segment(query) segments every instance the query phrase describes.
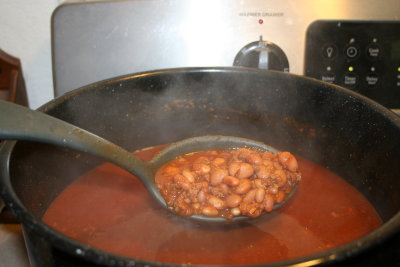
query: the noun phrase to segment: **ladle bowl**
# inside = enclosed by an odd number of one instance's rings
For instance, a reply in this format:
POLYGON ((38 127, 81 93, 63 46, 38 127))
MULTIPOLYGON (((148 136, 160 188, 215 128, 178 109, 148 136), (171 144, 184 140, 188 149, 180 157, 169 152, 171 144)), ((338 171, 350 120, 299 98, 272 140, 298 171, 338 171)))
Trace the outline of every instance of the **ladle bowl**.
MULTIPOLYGON (((128 171, 140 180, 154 199, 165 208, 168 208, 166 203, 156 186, 155 181, 155 175, 158 169, 164 164, 178 156, 193 152, 214 149, 226 149, 243 147, 276 153, 279 151, 263 143, 243 138, 230 136, 203 136, 190 138, 171 144, 164 149, 151 160, 147 162, 144 161, 117 145, 99 136, 64 121, 40 112, 19 105, 4 101, 0 101, 0 113, 3 114, 0 118, 0 139, 13 140, 21 140, 42 142, 73 149, 101 157, 119 166, 128 171)), ((210 217, 199 215, 188 216, 188 218, 204 222, 223 223, 228 220, 218 217, 210 217)), ((274 209, 279 207, 292 197, 297 188, 297 185, 284 201, 274 205, 274 209)), ((238 216, 229 221, 242 221, 250 218, 246 216, 238 216)))

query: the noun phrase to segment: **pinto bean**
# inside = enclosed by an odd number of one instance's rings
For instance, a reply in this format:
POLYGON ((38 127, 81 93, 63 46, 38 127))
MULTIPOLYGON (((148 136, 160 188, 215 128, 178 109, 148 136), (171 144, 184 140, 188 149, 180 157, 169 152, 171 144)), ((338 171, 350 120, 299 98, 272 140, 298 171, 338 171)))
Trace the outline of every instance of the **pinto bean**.
POLYGON ((278 191, 277 195, 276 193, 275 201, 278 203, 280 203, 285 200, 286 196, 286 194, 282 191, 278 191))
POLYGON ((185 169, 182 171, 182 175, 186 177, 187 178, 189 182, 193 182, 195 181, 195 177, 193 173, 194 172, 189 171, 191 170, 185 169))
POLYGON ((211 168, 208 164, 200 163, 196 163, 194 164, 193 165, 193 170, 201 174, 208 174, 210 172, 211 168))
POLYGON ((193 203, 192 206, 195 210, 197 210, 201 208, 201 205, 198 203, 193 203))
POLYGON ((239 208, 235 207, 236 208, 232 208, 231 211, 231 215, 235 217, 241 215, 241 212, 239 208))
POLYGON ((168 167, 164 168, 164 172, 168 175, 174 175, 178 174, 180 170, 178 170, 180 169, 174 166, 166 166, 168 167))
POLYGON ((252 150, 251 150, 247 148, 241 148, 237 150, 237 153, 240 158, 245 159, 248 155, 252 153, 252 150))
POLYGON ((218 191, 225 195, 228 195, 230 191, 229 186, 223 183, 219 184, 216 188, 218 189, 218 191))
POLYGON ((261 165, 257 167, 256 176, 259 178, 266 179, 270 177, 271 173, 271 168, 269 168, 263 165, 261 165))
POLYGON ((282 152, 278 153, 278 158, 281 164, 283 165, 289 170, 293 172, 296 172, 298 169, 298 163, 295 157, 289 152, 282 152))
POLYGON ((228 171, 224 169, 217 169, 211 172, 210 180, 210 183, 214 186, 221 184, 223 179, 228 175, 228 171))
POLYGON ((248 154, 245 158, 247 162, 252 164, 259 165, 262 163, 262 159, 260 155, 257 153, 252 153, 248 154))
POLYGON ((263 202, 263 201, 265 197, 265 190, 262 188, 257 188, 255 193, 255 201, 259 203, 263 202))
POLYGON ((240 195, 234 194, 229 195, 225 200, 225 203, 227 207, 233 208, 238 207, 241 201, 242 201, 242 197, 241 199, 240 195))
POLYGON ((230 163, 228 167, 229 175, 231 176, 235 176, 238 172, 240 169, 240 162, 233 162, 231 163, 230 163))
POLYGON ((228 185, 231 186, 236 186, 238 185, 240 180, 238 178, 231 176, 227 175, 229 176, 225 176, 223 179, 223 182, 228 185))
POLYGON ((288 170, 291 170, 289 171, 294 172, 298 171, 298 163, 296 158, 292 155, 292 156, 288 162, 287 166, 288 170))
POLYGON ((225 202, 221 199, 214 196, 210 196, 208 199, 208 203, 212 206, 217 209, 223 209, 225 206, 225 202))
POLYGON ((254 174, 254 169, 251 164, 247 163, 240 163, 240 168, 236 176, 240 179, 243 179, 248 178, 254 174))
POLYGON ((206 206, 204 207, 203 207, 201 211, 203 215, 211 217, 214 217, 218 215, 219 214, 218 210, 214 207, 210 206, 206 206))
POLYGON ((226 163, 226 159, 219 157, 217 158, 215 158, 212 162, 213 165, 217 166, 221 166, 225 164, 226 163))
POLYGON ((238 186, 234 189, 235 193, 240 194, 245 194, 251 189, 252 185, 249 179, 241 179, 238 186))
POLYGON ((205 193, 202 189, 197 195, 197 200, 202 203, 203 203, 207 200, 207 196, 206 191, 205 193))
POLYGON ((272 185, 274 186, 270 186, 268 189, 268 193, 273 194, 277 194, 279 189, 277 185, 272 185))
POLYGON ((198 163, 204 164, 208 164, 210 161, 208 157, 204 156, 199 156, 201 157, 197 157, 193 162, 195 164, 200 164, 198 163))
POLYGON ((243 199, 243 201, 247 202, 248 203, 254 202, 256 193, 256 189, 252 189, 254 190, 249 190, 251 191, 247 192, 243 199))
POLYGON ((269 194, 265 194, 264 203, 264 210, 267 212, 271 212, 273 210, 274 204, 274 200, 273 195, 269 194))

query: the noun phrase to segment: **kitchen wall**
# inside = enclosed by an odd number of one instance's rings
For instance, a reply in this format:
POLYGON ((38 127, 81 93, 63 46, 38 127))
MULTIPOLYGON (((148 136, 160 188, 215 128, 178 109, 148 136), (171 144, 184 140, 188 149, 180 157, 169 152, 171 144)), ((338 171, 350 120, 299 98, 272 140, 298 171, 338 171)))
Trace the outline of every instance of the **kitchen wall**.
POLYGON ((31 108, 36 108, 53 98, 53 90, 51 64, 51 47, 50 26, 51 14, 58 4, 62 2, 61 0, 0 0, 0 48, 13 56, 20 58, 22 65, 29 101, 31 108))

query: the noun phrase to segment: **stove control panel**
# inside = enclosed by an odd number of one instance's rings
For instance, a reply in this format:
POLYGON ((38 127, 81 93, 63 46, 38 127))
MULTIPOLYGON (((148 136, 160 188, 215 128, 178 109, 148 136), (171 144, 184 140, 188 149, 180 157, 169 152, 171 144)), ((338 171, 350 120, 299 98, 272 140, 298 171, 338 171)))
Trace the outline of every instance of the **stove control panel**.
POLYGON ((336 21, 318 20, 311 24, 307 29, 306 38, 304 66, 304 75, 319 79, 323 81, 340 85, 360 93, 390 108, 400 107, 400 23, 391 21, 378 21, 374 22, 358 21, 336 21))

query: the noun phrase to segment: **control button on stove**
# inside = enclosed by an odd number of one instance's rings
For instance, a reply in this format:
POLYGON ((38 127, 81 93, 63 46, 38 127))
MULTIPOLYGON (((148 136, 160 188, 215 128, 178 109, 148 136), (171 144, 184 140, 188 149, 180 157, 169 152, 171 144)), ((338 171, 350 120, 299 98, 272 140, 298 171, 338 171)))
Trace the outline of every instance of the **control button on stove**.
POLYGON ((321 73, 320 80, 321 80, 325 82, 331 83, 335 83, 336 79, 336 75, 332 72, 326 72, 322 74, 321 73))
POLYGON ((381 49, 379 45, 374 43, 369 45, 368 45, 366 49, 367 58, 373 61, 379 59, 381 54, 381 49))
POLYGON ((364 79, 365 84, 370 87, 374 87, 378 84, 380 79, 379 78, 379 77, 377 73, 370 73, 366 75, 364 79))
MULTIPOLYGON (((400 74, 397 75, 397 79, 396 86, 399 87, 400 87, 400 74)), ((399 68, 400 68, 400 67, 399 66, 399 68)))
POLYGON ((359 55, 359 50, 358 46, 357 46, 353 44, 351 45, 346 46, 345 50, 345 54, 347 58, 352 59, 356 59, 359 55))
POLYGON ((332 44, 328 43, 330 44, 325 44, 322 48, 322 56, 327 59, 334 59, 337 55, 337 53, 338 49, 336 45, 332 44))
POLYGON ((353 88, 357 86, 359 81, 359 78, 357 74, 348 72, 343 77, 343 85, 348 88, 353 88))

